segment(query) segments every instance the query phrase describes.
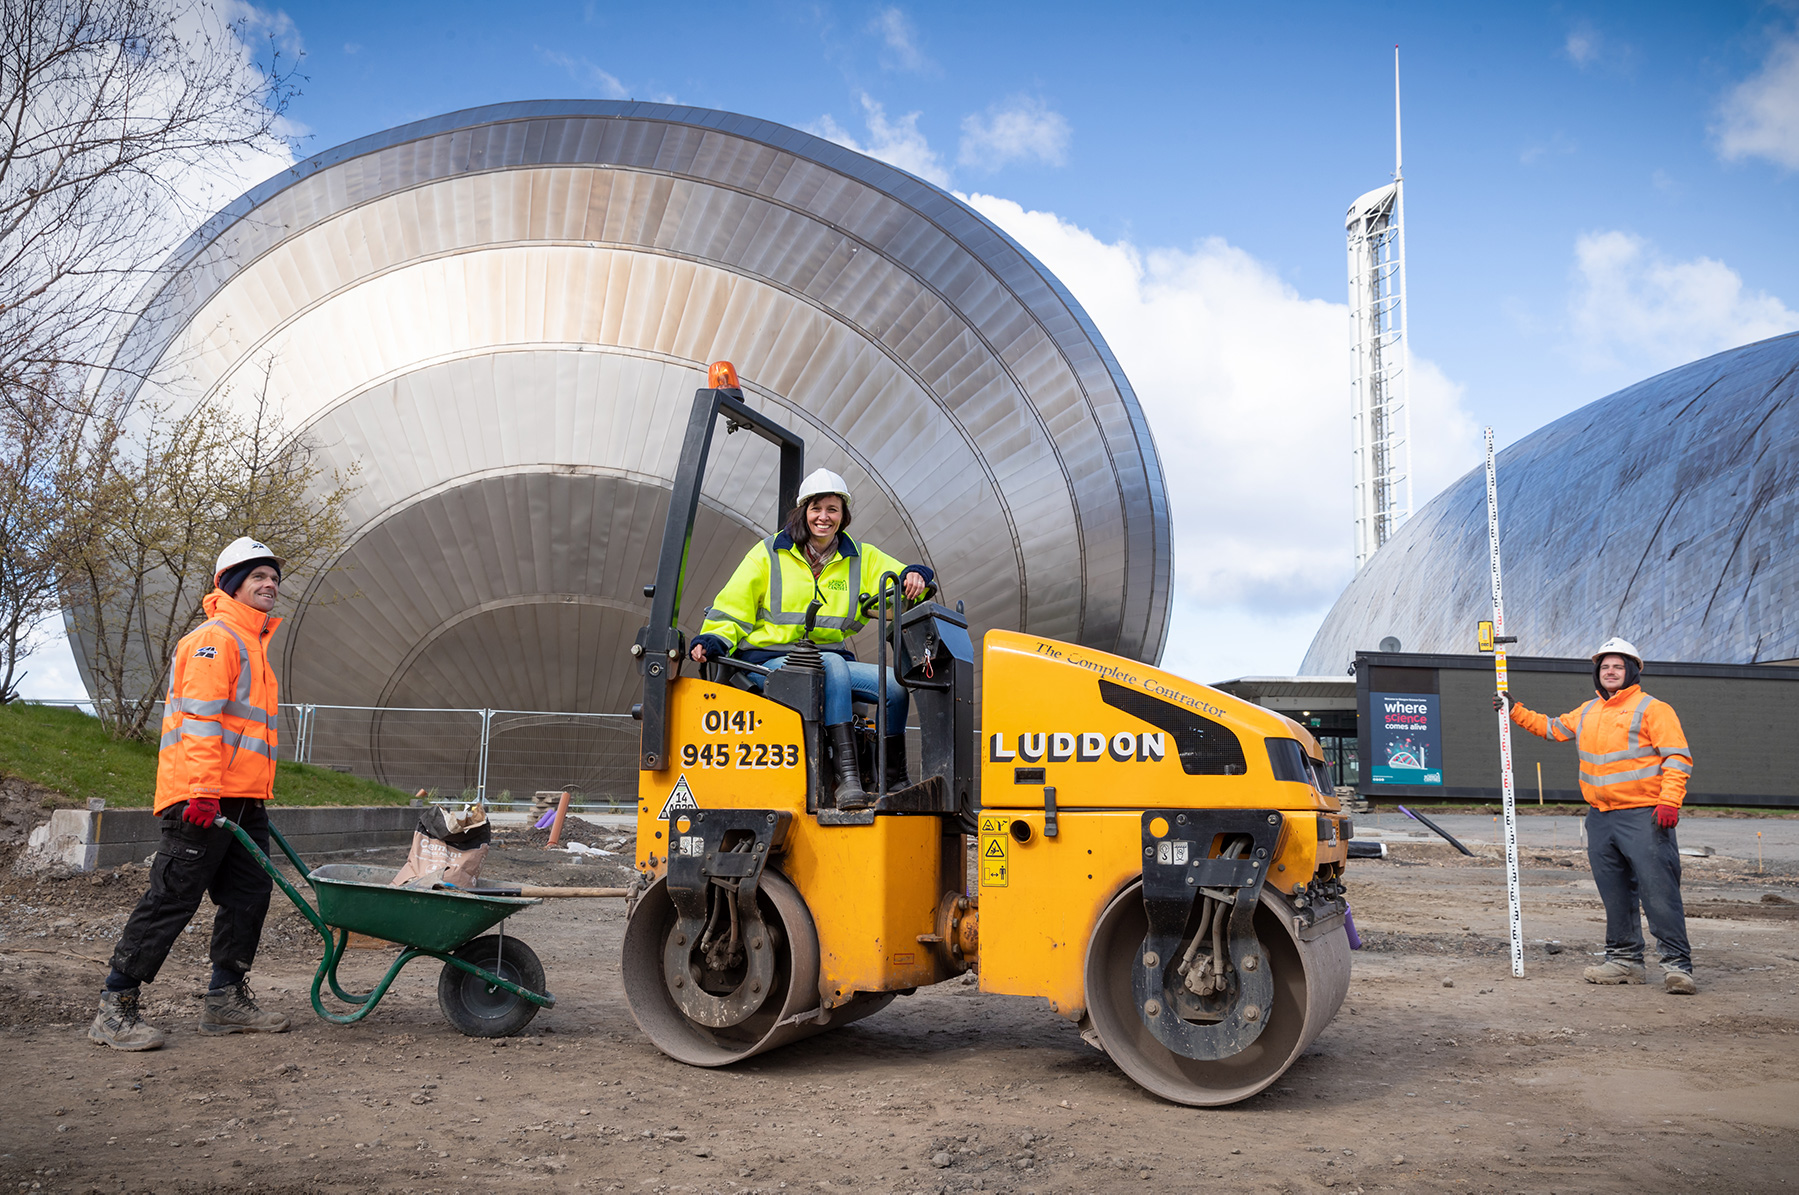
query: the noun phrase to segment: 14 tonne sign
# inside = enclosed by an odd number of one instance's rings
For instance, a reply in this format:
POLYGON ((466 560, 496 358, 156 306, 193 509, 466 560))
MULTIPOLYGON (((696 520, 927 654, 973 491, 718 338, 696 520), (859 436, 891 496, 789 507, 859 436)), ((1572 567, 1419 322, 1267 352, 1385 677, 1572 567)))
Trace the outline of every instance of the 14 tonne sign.
POLYGON ((1441 786, 1439 698, 1436 694, 1371 693, 1370 709, 1372 718, 1373 780, 1376 784, 1441 786))

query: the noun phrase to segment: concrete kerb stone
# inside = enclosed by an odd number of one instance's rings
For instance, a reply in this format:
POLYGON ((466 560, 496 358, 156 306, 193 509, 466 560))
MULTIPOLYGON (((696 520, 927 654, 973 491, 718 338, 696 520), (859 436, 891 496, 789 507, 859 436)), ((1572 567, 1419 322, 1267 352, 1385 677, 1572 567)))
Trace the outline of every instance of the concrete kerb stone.
MULTIPOLYGON (((49 821, 31 832, 27 848, 15 866, 25 872, 56 870, 86 872, 144 861, 158 850, 162 821, 148 809, 104 809, 104 802, 96 800, 86 809, 55 809, 49 821)), ((269 810, 271 821, 303 859, 411 844, 420 811, 416 806, 332 806, 288 807, 272 804, 269 810)))

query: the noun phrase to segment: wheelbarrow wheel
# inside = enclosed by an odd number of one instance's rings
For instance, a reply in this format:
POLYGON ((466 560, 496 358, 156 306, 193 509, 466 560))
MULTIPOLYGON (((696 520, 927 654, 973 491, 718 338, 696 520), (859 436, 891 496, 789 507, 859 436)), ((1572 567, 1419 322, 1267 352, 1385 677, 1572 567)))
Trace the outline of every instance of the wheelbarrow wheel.
MULTIPOLYGON (((505 1037, 520 1031, 534 1018, 540 1006, 445 962, 438 986, 439 1005, 447 1019, 464 1035, 478 1037, 505 1037)), ((472 940, 454 952, 456 956, 531 991, 542 992, 546 986, 542 964, 530 947, 516 937, 491 935, 472 940)))

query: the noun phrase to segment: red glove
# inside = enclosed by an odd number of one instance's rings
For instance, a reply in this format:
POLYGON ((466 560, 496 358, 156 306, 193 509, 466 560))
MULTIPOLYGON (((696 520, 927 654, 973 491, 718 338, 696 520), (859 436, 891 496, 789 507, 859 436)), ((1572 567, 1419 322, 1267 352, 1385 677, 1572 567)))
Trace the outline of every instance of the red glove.
POLYGON ((1655 808, 1655 819, 1658 826, 1665 829, 1673 829, 1679 821, 1680 811, 1676 805, 1658 804, 1655 808))
POLYGON ((186 822, 209 829, 220 815, 220 807, 218 799, 212 796, 197 796, 189 799, 182 815, 186 822))

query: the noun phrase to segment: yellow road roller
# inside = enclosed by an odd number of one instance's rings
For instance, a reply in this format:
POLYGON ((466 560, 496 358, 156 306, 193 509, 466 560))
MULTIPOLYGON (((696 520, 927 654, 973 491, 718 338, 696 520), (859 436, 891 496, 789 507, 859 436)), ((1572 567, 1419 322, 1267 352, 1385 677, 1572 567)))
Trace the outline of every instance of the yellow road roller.
POLYGON ((866 600, 879 657, 911 692, 922 767, 914 784, 887 791, 883 725, 859 728, 870 807, 838 809, 823 717, 823 671, 808 637, 775 672, 725 657, 696 675, 679 627, 683 572, 708 452, 717 423, 766 438, 780 450, 779 509, 792 507, 805 460, 802 440, 745 404, 731 374, 718 370, 696 397, 661 546, 650 619, 631 648, 643 680, 637 871, 622 954, 625 991, 638 1026, 670 1057, 695 1066, 722 1066, 877 1013, 897 996, 974 971, 983 992, 1040 997, 1145 1089, 1182 1105, 1235 1103, 1271 1085, 1331 1021, 1346 994, 1350 970, 1343 879, 1351 824, 1336 802, 1316 740, 1289 718, 1138 662, 1040 636, 996 630, 983 636, 977 704, 974 644, 963 612, 927 598, 904 610, 893 574, 866 600))

